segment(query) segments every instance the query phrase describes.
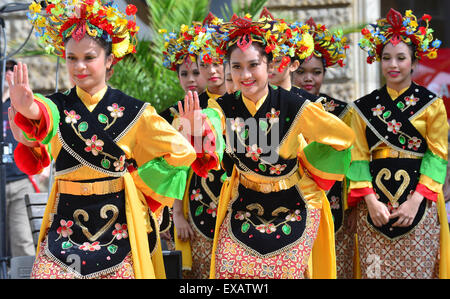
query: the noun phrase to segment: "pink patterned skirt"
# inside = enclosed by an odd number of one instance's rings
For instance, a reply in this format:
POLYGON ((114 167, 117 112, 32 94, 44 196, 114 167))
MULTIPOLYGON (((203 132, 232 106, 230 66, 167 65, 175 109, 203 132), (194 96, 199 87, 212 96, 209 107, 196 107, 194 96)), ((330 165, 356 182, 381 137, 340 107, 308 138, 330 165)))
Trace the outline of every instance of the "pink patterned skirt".
MULTIPOLYGON (((76 277, 75 273, 61 266, 53 259, 45 253, 46 243, 46 238, 40 245, 40 249, 33 266, 31 274, 31 279, 75 279, 80 277, 76 277)), ((94 278, 101 279, 135 279, 134 274, 132 258, 130 252, 123 261, 120 265, 120 267, 116 268, 115 271, 108 273, 100 274, 94 278)))
POLYGON ((269 257, 264 257, 253 253, 248 250, 237 240, 233 238, 229 230, 229 223, 230 219, 229 215, 226 216, 220 229, 216 253, 215 272, 216 279, 300 279, 305 278, 305 273, 307 270, 308 262, 314 241, 316 237, 320 220, 320 210, 314 209, 309 210, 311 220, 306 228, 302 238, 292 244, 276 254, 269 257))

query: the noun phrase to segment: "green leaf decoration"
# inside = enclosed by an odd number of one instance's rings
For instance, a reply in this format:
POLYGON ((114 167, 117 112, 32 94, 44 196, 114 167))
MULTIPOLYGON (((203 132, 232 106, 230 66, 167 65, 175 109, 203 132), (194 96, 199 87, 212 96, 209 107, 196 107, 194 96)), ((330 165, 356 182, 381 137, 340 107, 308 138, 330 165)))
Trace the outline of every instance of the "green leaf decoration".
POLYGON ((111 165, 111 163, 108 159, 104 158, 101 162, 102 167, 106 169, 109 169, 111 165))
POLYGON ((248 222, 244 222, 241 226, 241 231, 242 233, 246 233, 249 229, 250 228, 250 224, 248 222))
POLYGON ((258 167, 261 171, 265 172, 267 170, 267 166, 265 164, 259 163, 258 167))
POLYGON ((259 125, 261 129, 261 130, 266 131, 267 131, 268 125, 267 121, 265 120, 261 120, 259 121, 259 125))
POLYGON ((88 123, 85 121, 81 122, 78 126, 78 130, 80 133, 85 132, 87 131, 88 127, 88 123))
POLYGON ((197 209, 195 211, 195 216, 198 216, 202 214, 204 209, 202 204, 201 206, 197 207, 197 209))
POLYGON ((249 133, 248 129, 246 129, 241 133, 241 137, 244 139, 247 139, 248 137, 248 133, 249 133))
POLYGON ((62 243, 62 249, 68 249, 74 246, 73 245, 70 241, 66 241, 62 243))
POLYGON ((100 123, 104 124, 108 123, 108 117, 105 115, 101 113, 101 114, 98 115, 98 119, 100 123))
POLYGON ((118 246, 111 244, 113 245, 109 245, 107 248, 107 249, 111 254, 115 254, 117 252, 118 248, 118 246))
POLYGON ((282 230, 285 235, 290 235, 292 231, 292 229, 290 225, 286 224, 285 223, 282 227, 282 230))

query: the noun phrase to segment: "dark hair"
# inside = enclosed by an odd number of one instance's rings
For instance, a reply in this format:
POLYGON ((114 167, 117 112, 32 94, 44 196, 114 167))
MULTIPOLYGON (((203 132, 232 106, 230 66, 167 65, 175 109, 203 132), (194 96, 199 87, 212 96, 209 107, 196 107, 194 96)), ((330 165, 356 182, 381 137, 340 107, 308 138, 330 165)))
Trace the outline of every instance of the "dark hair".
MULTIPOLYGON (((313 54, 308 58, 311 58, 313 56, 320 59, 322 63, 324 74, 326 73, 327 69, 326 65, 326 61, 324 57, 320 57, 320 58, 316 56, 313 54)), ((298 56, 294 56, 296 57, 293 60, 293 61, 298 60, 300 64, 299 68, 306 60, 307 59, 299 59, 298 56)))
MULTIPOLYGON (((252 42, 251 46, 252 45, 253 46, 259 51, 260 55, 267 58, 267 62, 268 64, 273 60, 273 56, 272 53, 267 54, 262 44, 257 42, 252 42)), ((231 62, 230 61, 231 54, 238 46, 236 42, 235 44, 228 48, 228 49, 225 56, 225 61, 231 62)))

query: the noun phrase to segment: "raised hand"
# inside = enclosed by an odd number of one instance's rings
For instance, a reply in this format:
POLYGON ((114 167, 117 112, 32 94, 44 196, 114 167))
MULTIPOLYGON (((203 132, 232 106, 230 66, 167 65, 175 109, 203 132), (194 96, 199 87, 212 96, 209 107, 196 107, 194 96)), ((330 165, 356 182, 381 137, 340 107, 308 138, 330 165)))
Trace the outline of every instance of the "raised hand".
POLYGON ((20 62, 18 64, 14 66, 14 70, 12 74, 11 73, 7 74, 6 79, 8 83, 9 87, 11 101, 11 105, 16 111, 20 113, 27 118, 36 120, 41 118, 41 114, 40 110, 38 106, 34 101, 33 93, 29 86, 27 65, 20 62))
POLYGON ((182 130, 183 135, 197 136, 201 136, 203 132, 203 122, 206 117, 201 112, 198 95, 197 92, 192 93, 191 91, 188 91, 185 96, 184 101, 184 107, 180 100, 178 103, 178 108, 179 112, 180 122, 182 126, 182 130))

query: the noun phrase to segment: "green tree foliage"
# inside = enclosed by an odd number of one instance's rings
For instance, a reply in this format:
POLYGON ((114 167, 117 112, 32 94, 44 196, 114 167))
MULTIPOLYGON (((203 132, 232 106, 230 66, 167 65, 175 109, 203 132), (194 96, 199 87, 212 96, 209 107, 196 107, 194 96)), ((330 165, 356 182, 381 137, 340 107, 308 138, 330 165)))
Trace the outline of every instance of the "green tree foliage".
MULTIPOLYGON (((163 65, 163 58, 164 40, 162 35, 158 31, 163 28, 169 31, 178 31, 181 24, 192 24, 193 21, 202 21, 207 15, 209 11, 209 0, 194 0, 190 1, 182 0, 146 0, 148 6, 150 18, 149 23, 152 38, 151 41, 139 41, 136 54, 128 56, 114 66, 114 73, 109 82, 110 85, 134 97, 151 103, 159 113, 160 112, 184 97, 184 92, 180 86, 176 73, 167 69, 163 65)), ((224 14, 226 19, 232 16, 232 11, 239 15, 247 14, 256 15, 268 0, 255 0, 248 4, 238 4, 234 3, 232 8, 225 8, 224 14)))

